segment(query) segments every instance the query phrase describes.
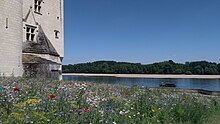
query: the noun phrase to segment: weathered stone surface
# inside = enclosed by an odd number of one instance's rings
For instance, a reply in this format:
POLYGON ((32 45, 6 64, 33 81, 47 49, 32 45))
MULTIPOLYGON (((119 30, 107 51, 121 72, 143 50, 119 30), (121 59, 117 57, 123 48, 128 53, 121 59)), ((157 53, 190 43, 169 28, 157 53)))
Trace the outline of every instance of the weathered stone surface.
POLYGON ((24 70, 25 76, 34 77, 49 78, 47 77, 52 78, 58 79, 62 78, 60 77, 61 75, 61 71, 58 69, 62 66, 61 65, 55 64, 49 63, 51 64, 43 63, 45 64, 33 63, 26 63, 22 66, 24 66, 24 70), (56 70, 53 70, 54 69, 56 70))
POLYGON ((22 52, 22 25, 22 0, 0 0, 0 76, 22 76, 23 72, 22 64, 21 60, 22 52))
POLYGON ((59 60, 58 62, 56 61, 50 60, 52 59, 45 58, 38 56, 35 54, 36 55, 32 54, 23 54, 22 57, 22 62, 25 63, 31 63, 29 64, 33 63, 38 64, 36 63, 43 64, 60 64, 59 60))

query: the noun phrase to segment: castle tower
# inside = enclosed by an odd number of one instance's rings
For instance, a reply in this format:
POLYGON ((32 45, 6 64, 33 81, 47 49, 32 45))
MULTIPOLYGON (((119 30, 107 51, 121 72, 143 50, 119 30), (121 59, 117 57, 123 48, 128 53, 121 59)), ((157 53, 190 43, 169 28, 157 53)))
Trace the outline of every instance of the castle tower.
POLYGON ((0 0, 0 76, 20 76, 24 75, 34 77, 42 77, 57 78, 61 79, 62 75, 61 76, 62 62, 64 55, 64 8, 64 0, 0 0))
POLYGON ((22 4, 23 0, 0 0, 0 76, 22 76, 23 72, 22 61, 22 43, 23 37, 22 26, 23 28, 22 19, 22 12, 23 12, 22 8, 22 4))

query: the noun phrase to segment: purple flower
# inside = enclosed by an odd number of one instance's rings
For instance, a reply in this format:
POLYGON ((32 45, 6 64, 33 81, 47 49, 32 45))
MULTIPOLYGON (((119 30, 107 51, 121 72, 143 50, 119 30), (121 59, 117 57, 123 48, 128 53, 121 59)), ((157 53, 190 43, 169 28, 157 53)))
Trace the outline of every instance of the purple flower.
POLYGON ((78 111, 79 114, 83 112, 82 108, 81 110, 80 108, 78 111))
POLYGON ((61 115, 64 116, 64 112, 60 112, 61 115))

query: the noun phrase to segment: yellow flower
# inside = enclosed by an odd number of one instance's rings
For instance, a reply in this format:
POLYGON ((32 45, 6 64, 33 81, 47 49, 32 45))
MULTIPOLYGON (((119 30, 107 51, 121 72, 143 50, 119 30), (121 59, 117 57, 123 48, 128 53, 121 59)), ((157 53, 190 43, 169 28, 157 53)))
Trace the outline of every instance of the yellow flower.
POLYGON ((155 111, 152 107, 151 111, 154 113, 155 111))
POLYGON ((23 102, 24 103, 13 104, 14 106, 22 109, 23 108, 27 105, 23 102))
POLYGON ((28 104, 36 105, 38 102, 38 100, 34 98, 30 98, 32 99, 29 99, 24 102, 16 104, 14 104, 14 106, 19 108, 23 108, 28 104))
POLYGON ((38 102, 38 100, 34 98, 30 98, 32 99, 28 99, 26 102, 26 104, 31 104, 36 105, 38 102))
POLYGON ((159 112, 161 109, 162 108, 158 108, 159 112))

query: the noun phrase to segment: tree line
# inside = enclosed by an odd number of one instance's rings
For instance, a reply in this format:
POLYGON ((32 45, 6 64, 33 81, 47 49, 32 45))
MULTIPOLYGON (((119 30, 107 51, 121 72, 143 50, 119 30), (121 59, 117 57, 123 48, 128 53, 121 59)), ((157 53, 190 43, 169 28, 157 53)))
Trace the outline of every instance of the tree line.
POLYGON ((77 64, 72 65, 72 64, 67 65, 63 65, 63 73, 92 73, 121 74, 185 74, 189 75, 193 74, 200 75, 216 75, 220 74, 220 64, 215 63, 211 62, 203 61, 189 62, 185 62, 185 64, 177 63, 176 63, 171 60, 167 61, 150 64, 146 64, 146 65, 139 63, 118 62, 112 61, 100 61, 92 62, 77 64))

